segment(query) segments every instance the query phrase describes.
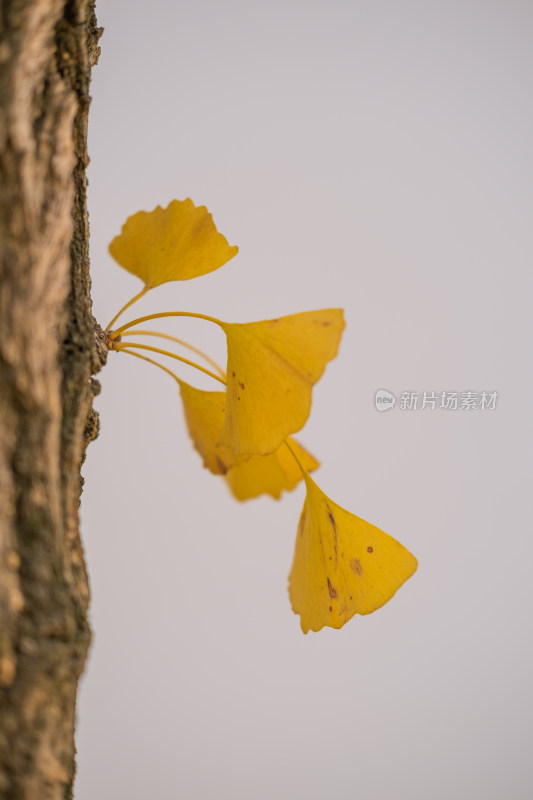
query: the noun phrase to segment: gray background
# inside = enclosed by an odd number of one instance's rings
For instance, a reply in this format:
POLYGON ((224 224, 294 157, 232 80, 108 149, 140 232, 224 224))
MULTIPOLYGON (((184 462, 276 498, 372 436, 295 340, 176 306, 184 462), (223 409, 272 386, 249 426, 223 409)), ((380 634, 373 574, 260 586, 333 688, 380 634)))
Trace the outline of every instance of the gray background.
MULTIPOLYGON (((356 617, 342 629, 303 636, 289 605, 286 584, 303 494, 301 487, 278 503, 267 498, 239 505, 221 481, 206 472, 188 440, 175 384, 156 369, 120 354, 110 354, 97 403, 103 430, 87 457, 81 522, 92 580, 94 641, 79 706, 78 800, 169 798, 252 800, 512 798, 531 798, 531 487, 531 298, 532 124, 531 98, 533 6, 532 2, 302 2, 189 2, 112 0, 98 7, 103 52, 94 74, 90 138, 90 198, 94 309, 103 326, 142 284, 113 263, 106 246, 130 213, 187 196, 211 209, 218 227, 241 250, 237 258, 209 277, 158 287, 138 304, 139 313, 176 309, 198 311, 232 321, 249 321, 326 306, 344 306, 348 323, 339 354, 315 389, 313 414, 300 439, 324 462, 315 479, 335 501, 392 534, 417 554, 420 569, 387 606, 369 617, 356 617), (373 397, 379 387, 393 391, 499 391, 495 412, 375 411, 373 397)), ((208 323, 180 321, 166 326, 224 358, 224 338, 208 323)))

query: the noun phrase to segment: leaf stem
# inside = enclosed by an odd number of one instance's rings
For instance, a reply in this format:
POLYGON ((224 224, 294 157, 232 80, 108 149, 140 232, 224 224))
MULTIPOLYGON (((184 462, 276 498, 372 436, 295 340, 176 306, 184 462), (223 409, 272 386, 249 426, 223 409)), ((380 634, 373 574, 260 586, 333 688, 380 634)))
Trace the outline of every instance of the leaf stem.
POLYGON ((172 377, 180 385, 180 380, 178 376, 171 370, 166 367, 153 359, 128 349, 127 347, 122 347, 121 351, 127 354, 129 354, 152 364, 158 367, 164 371, 172 377))
MULTIPOLYGON (((176 317, 188 317, 201 319, 212 322, 223 328, 224 324, 220 319, 198 313, 179 311, 174 312, 163 312, 144 316, 131 321, 123 325, 115 330, 110 332, 110 337, 112 341, 123 332, 123 331, 143 322, 161 318, 176 317)), ((131 301, 129 305, 135 301, 131 301)))
POLYGON ((106 328, 106 332, 110 331, 111 327, 120 316, 132 305, 139 299, 146 294, 149 288, 145 286, 142 290, 126 303, 118 312, 113 318, 110 322, 106 328))
POLYGON ((290 444, 289 444, 287 440, 284 440, 284 444, 286 445, 290 452, 293 457, 297 463, 305 479, 308 475, 308 474, 307 470, 305 470, 290 444))
POLYGON ((113 342, 112 349, 119 351, 128 348, 136 348, 145 350, 176 359, 181 362, 193 367, 213 378, 224 385, 226 385, 226 381, 216 374, 196 363, 169 351, 139 343, 129 342, 123 345, 119 342, 113 342))
POLYGON ((201 357, 215 369, 225 379, 225 372, 219 364, 203 351, 199 348, 179 338, 169 334, 150 330, 135 329, 125 331, 121 334, 121 338, 128 336, 138 335, 145 336, 153 336, 163 338, 174 342, 194 352, 201 357))

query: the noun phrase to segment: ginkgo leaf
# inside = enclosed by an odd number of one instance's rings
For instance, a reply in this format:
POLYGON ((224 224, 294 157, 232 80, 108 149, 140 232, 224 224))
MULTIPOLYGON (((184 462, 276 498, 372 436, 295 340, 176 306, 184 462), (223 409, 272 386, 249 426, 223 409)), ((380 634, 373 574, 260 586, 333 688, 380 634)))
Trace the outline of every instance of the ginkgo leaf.
POLYGON ((183 201, 172 200, 166 209, 159 206, 149 212, 141 211, 129 217, 123 226, 121 234, 115 237, 109 245, 109 251, 118 263, 143 281, 147 290, 169 281, 186 280, 215 271, 238 253, 238 247, 229 245, 225 237, 217 231, 211 215, 204 206, 196 207, 190 198, 183 201))
POLYGON ((214 474, 223 475, 236 464, 236 459, 233 453, 226 447, 217 445, 224 417, 226 405, 226 392, 200 390, 180 380, 179 385, 182 399, 187 427, 195 448, 201 456, 205 467, 214 474))
POLYGON ((339 309, 325 309, 296 314, 276 319, 243 324, 233 323, 220 323, 227 336, 228 357, 227 370, 227 408, 219 444, 226 446, 238 456, 245 454, 266 454, 277 449, 288 435, 302 429, 310 413, 312 386, 321 376, 327 363, 336 356, 344 324, 343 310, 339 309))
MULTIPOLYGON (((283 490, 292 490, 302 478, 302 473, 288 447, 283 442, 276 452, 263 457, 259 456, 245 457, 237 459, 228 448, 216 446, 224 418, 226 399, 225 392, 199 390, 180 380, 180 393, 182 398, 187 427, 195 448, 201 456, 205 467, 217 475, 225 475, 229 486, 235 497, 242 501, 266 493, 278 499, 283 490)), ((295 441, 289 438, 289 444, 304 467, 309 471, 316 469, 319 465, 318 461, 300 445, 295 441)))
POLYGON ((324 494, 309 476, 305 475, 307 494, 297 533, 294 558, 289 580, 289 593, 293 610, 301 616, 301 628, 305 634, 310 630, 317 631, 326 626, 340 628, 356 614, 369 614, 384 605, 416 570, 418 561, 403 545, 381 530, 337 505, 324 494))
MULTIPOLYGON (((301 470, 287 446, 283 442, 278 449, 272 453, 264 456, 254 455, 230 469, 225 476, 233 494, 238 499, 242 501, 256 497, 266 492, 278 500, 283 490, 291 491, 301 481, 303 476, 301 470)), ((313 471, 319 466, 319 462, 293 438, 289 437, 287 441, 302 465, 308 471, 313 471)))

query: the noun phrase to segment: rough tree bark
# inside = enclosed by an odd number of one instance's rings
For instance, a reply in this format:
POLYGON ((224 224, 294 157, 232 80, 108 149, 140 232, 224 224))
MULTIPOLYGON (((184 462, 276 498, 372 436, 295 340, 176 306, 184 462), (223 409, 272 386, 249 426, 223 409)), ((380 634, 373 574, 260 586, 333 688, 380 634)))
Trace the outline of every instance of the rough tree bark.
POLYGON ((97 434, 97 419, 91 404, 99 384, 91 377, 102 367, 106 356, 105 337, 91 315, 85 170, 88 162, 86 143, 90 70, 98 58, 98 36, 92 0, 0 0, 0 798, 43 800, 71 797, 75 765, 74 726, 77 688, 90 640, 87 612, 89 589, 78 523, 78 509, 82 485, 80 471, 86 445, 97 434))

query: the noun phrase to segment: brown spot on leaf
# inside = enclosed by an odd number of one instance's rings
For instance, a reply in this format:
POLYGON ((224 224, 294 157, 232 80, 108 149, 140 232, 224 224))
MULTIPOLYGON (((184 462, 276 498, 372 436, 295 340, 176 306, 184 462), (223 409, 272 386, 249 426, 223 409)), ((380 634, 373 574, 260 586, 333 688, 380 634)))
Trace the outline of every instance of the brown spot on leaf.
POLYGON ((239 382, 239 385, 243 391, 245 388, 245 384, 243 382, 239 382))
POLYGON ((332 610, 332 606, 329 606, 329 611, 332 612, 333 608, 332 610))
POLYGON ((363 571, 363 568, 360 561, 357 559, 352 559, 350 562, 350 567, 354 573, 358 575, 362 575, 363 571))
POLYGON ((225 475, 227 472, 227 467, 226 465, 220 457, 220 456, 216 454, 215 457, 216 462, 218 467, 219 467, 221 474, 225 475))
POLYGON ((367 552, 369 553, 373 553, 373 548, 372 546, 368 546, 367 548, 367 552))
POLYGON ((331 510, 327 503, 328 517, 330 521, 333 528, 334 538, 334 543, 333 541, 334 546, 335 556, 336 562, 338 563, 337 540, 337 532, 335 519, 331 510))
POLYGON ((235 371, 232 371, 232 377, 234 377, 235 379, 236 375, 235 371))
POLYGON ((327 581, 329 594, 332 599, 336 598, 337 596, 337 592, 336 590, 332 585, 330 580, 328 576, 327 581))

